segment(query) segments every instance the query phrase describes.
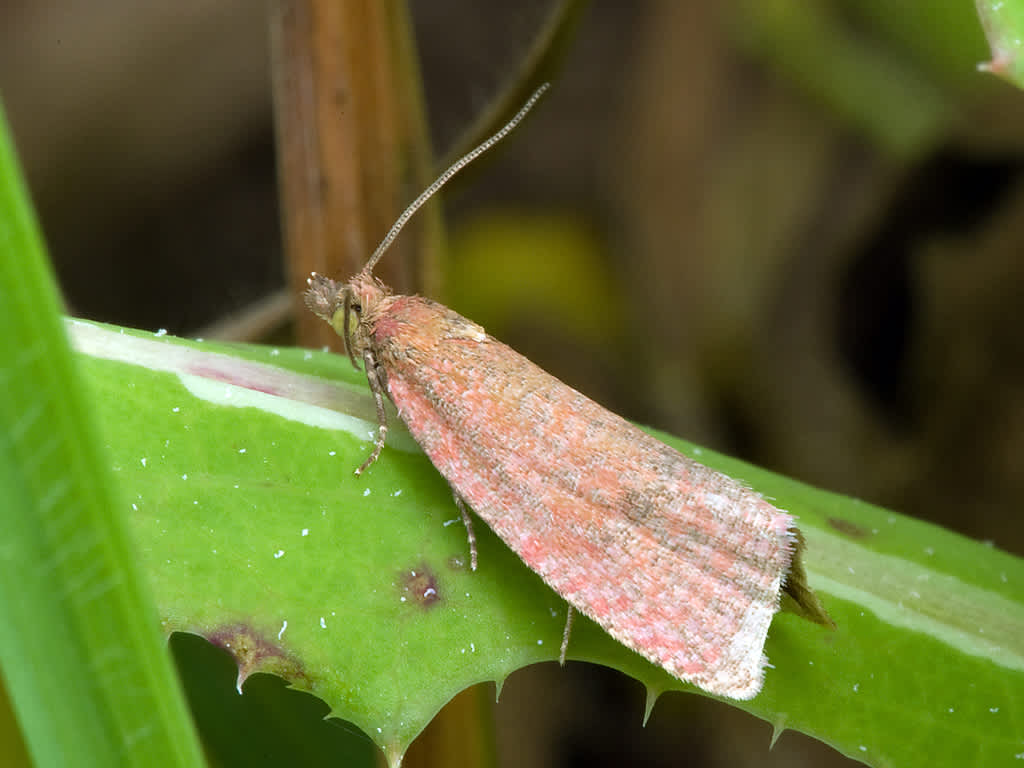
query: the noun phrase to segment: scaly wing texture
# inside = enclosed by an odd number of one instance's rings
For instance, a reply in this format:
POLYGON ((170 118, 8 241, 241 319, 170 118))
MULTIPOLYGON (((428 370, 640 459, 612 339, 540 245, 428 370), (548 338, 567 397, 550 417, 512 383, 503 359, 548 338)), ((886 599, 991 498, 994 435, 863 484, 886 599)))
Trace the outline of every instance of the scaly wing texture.
POLYGON ((398 297, 374 330, 375 350, 386 371, 389 394, 410 431, 455 490, 529 566, 573 606, 599 623, 614 637, 680 678, 715 694, 740 699, 752 698, 761 688, 765 662, 763 647, 794 547, 793 519, 735 480, 696 463, 578 393, 452 311, 419 297, 398 297))

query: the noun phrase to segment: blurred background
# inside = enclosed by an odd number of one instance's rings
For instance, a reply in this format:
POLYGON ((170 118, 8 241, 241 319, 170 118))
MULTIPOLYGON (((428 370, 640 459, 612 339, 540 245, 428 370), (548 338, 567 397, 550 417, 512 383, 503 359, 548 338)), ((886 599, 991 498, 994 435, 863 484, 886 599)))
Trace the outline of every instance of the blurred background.
MULTIPOLYGON (((1024 185, 1024 96, 976 66, 990 56, 972 3, 836 0, 710 3, 690 0, 595 1, 579 19, 550 94, 490 163, 447 196, 448 248, 438 297, 573 386, 621 414, 822 487, 929 520, 1021 555, 1024 436, 1024 185)), ((9 0, 0 6, 0 89, 70 314, 180 334, 290 343, 295 292, 287 290, 276 169, 267 8, 238 0, 181 0, 175 4, 9 0), (238 323, 262 307, 261 323, 238 323)), ((498 739, 506 765, 852 765, 812 740, 787 731, 769 753, 770 725, 698 697, 667 695, 643 729, 641 686, 605 670, 547 665, 513 675, 498 707, 498 739)), ((411 0, 433 143, 440 157, 505 85, 552 4, 542 1, 411 0)))

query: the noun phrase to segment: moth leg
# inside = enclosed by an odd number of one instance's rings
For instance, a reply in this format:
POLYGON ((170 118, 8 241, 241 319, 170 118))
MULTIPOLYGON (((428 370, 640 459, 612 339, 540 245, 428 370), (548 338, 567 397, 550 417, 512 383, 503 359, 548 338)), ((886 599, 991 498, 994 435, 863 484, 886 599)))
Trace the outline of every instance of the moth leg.
POLYGON ((363 464, 354 472, 359 475, 378 459, 384 446, 388 430, 387 418, 384 403, 383 388, 376 361, 371 350, 367 349, 363 351, 364 368, 371 391, 374 395, 378 425, 378 432, 373 451, 363 464))
POLYGON ((472 520, 469 515, 463 499, 457 493, 453 491, 453 497, 460 514, 463 523, 466 528, 471 560, 471 570, 476 571, 478 559, 475 533, 473 527, 472 520))
POLYGON ((574 609, 570 604, 567 608, 567 614, 560 651, 559 660, 560 665, 564 666, 566 659, 568 644, 574 617, 574 609))

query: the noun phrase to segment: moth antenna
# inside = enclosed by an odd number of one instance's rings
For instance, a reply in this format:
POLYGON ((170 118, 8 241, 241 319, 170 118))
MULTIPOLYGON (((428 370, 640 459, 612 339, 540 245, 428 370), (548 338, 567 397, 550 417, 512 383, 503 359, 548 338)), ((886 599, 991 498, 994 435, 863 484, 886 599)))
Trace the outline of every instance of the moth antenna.
POLYGON ((397 237, 404 226, 423 204, 463 168, 500 141, 518 125, 549 87, 551 83, 544 83, 536 89, 520 110, 498 131, 468 153, 457 160, 411 203, 397 219, 371 256, 361 273, 371 273, 374 266, 397 237))

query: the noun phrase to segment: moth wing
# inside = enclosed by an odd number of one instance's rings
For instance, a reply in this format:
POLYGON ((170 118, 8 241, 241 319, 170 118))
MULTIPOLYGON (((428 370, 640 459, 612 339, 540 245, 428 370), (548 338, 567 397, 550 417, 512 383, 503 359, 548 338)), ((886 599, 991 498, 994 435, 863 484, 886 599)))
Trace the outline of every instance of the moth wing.
POLYGON ((388 391, 408 429, 455 491, 546 582, 578 610, 596 621, 618 640, 676 676, 715 694, 740 699, 752 698, 761 689, 766 661, 763 647, 789 565, 794 541, 793 519, 738 482, 689 459, 573 390, 455 313, 449 313, 479 333, 453 333, 415 346, 416 354, 384 354, 388 391))

